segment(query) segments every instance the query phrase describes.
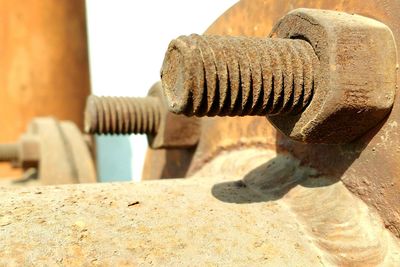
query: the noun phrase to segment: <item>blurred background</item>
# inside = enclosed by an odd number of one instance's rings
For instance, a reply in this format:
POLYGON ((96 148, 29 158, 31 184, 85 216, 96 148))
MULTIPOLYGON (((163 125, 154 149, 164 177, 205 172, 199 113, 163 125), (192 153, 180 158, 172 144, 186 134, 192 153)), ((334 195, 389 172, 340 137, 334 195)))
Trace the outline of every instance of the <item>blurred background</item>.
MULTIPOLYGON (((168 43, 179 35, 204 32, 214 20, 237 1, 229 0, 218 1, 206 0, 199 1, 157 0, 140 1, 124 0, 32 0, 24 1, 0 0, 0 105, 4 111, 0 115, 0 123, 3 127, 0 133, 0 142, 13 142, 24 132, 33 117, 51 115, 61 120, 73 120, 82 131, 83 121, 84 97, 90 93, 97 95, 132 96, 146 96, 149 87, 160 79, 159 72, 168 43)), ((96 136, 97 173, 100 181, 140 180, 147 144, 146 136, 96 136)), ((20 170, 11 169, 9 164, 1 163, 0 168, 0 176, 9 176, 20 170)))

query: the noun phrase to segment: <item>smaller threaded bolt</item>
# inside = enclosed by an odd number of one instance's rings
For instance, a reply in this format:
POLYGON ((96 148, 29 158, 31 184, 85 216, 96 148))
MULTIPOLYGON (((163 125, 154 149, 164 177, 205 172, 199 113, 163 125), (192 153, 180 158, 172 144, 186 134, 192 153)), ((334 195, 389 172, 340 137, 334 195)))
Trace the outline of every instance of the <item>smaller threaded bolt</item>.
POLYGON ((160 123, 160 106, 161 104, 158 98, 149 96, 141 98, 127 97, 100 97, 92 95, 88 97, 85 112, 85 132, 92 134, 154 134, 156 133, 160 123))
POLYGON ((202 36, 194 34, 189 36, 181 36, 171 42, 166 53, 161 73, 162 83, 169 107, 172 112, 189 116, 234 116, 280 114, 298 114, 309 104, 313 96, 314 84, 314 77, 318 64, 318 59, 312 47, 308 42, 301 40, 269 38, 214 36, 202 36))
POLYGON ((19 156, 19 148, 17 143, 12 143, 8 144, 0 144, 0 161, 4 162, 15 161, 13 160, 18 160, 19 156))

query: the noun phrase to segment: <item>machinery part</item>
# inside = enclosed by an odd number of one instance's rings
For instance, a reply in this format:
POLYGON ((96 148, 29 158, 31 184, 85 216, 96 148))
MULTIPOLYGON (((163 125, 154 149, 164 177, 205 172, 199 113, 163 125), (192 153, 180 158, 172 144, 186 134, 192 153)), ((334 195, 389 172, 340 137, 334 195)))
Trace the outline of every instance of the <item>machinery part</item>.
POLYGON ((310 143, 348 143, 361 136, 384 119, 393 105, 396 83, 397 52, 392 32, 386 25, 375 20, 360 16, 340 12, 310 9, 299 9, 293 11, 278 22, 272 33, 273 39, 192 35, 188 37, 183 36, 171 42, 165 57, 161 75, 170 110, 179 114, 203 116, 222 115, 269 115, 271 122, 282 132, 295 140, 310 143))
MULTIPOLYGON (((342 181, 350 191, 367 203, 371 209, 379 213, 386 226, 390 231, 400 238, 400 198, 398 198, 400 173, 400 137, 399 132, 400 110, 400 102, 397 96, 391 111, 381 123, 359 138, 348 144, 333 145, 313 144, 302 144, 284 136, 262 117, 252 116, 227 118, 223 117, 202 118, 202 133, 190 169, 188 177, 207 162, 211 160, 222 151, 243 149, 243 147, 250 147, 265 148, 273 150, 280 154, 291 155, 300 160, 302 165, 311 166, 331 179, 333 183, 342 181)), ((346 12, 350 14, 362 14, 367 17, 374 18, 388 26, 393 32, 397 47, 400 47, 400 1, 394 0, 385 1, 369 0, 360 1, 356 0, 343 1, 337 0, 320 0, 314 1, 292 0, 283 1, 279 0, 242 0, 214 22, 206 32, 207 35, 223 35, 265 37, 265 33, 270 32, 277 21, 290 11, 297 8, 316 8, 346 12)), ((396 80, 400 80, 399 71, 396 80)), ((399 52, 396 58, 399 63, 399 52)))
POLYGON ((18 142, 13 144, 0 144, 0 161, 7 161, 12 162, 15 167, 22 168, 26 169, 32 167, 38 167, 38 163, 40 159, 39 148, 39 142, 38 138, 29 134, 24 134, 26 135, 22 135, 18 142))
POLYGON ((362 135, 375 126, 385 118, 393 106, 396 86, 397 53, 393 35, 390 29, 382 23, 365 17, 340 12, 304 9, 298 9, 291 12, 277 23, 271 34, 278 38, 304 38, 311 44, 320 61, 320 71, 313 100, 305 111, 298 117, 284 116, 269 116, 270 121, 285 134, 296 140, 321 143, 340 143, 349 142, 362 135))
POLYGON ((302 40, 254 38, 218 36, 201 36, 194 34, 189 36, 182 36, 172 41, 169 46, 165 57, 161 75, 166 96, 171 110, 179 114, 202 116, 226 115, 233 116, 279 114, 287 114, 296 115, 308 105, 313 95, 314 77, 319 65, 318 59, 309 43, 302 40))
POLYGON ((52 118, 35 118, 28 127, 28 131, 23 135, 17 143, 13 144, 4 144, 0 145, 0 160, 5 161, 12 161, 15 167, 26 169, 37 168, 38 172, 37 176, 38 180, 41 184, 58 184, 81 183, 96 182, 96 176, 92 156, 82 135, 77 127, 74 123, 67 121, 58 121, 52 118))
POLYGON ((168 112, 167 106, 164 98, 162 94, 161 83, 159 82, 151 87, 147 97, 139 98, 117 97, 103 97, 91 96, 87 99, 87 103, 85 113, 85 132, 93 134, 146 134, 148 138, 149 146, 154 149, 169 148, 188 148, 196 145, 199 137, 199 123, 198 119, 181 116, 168 112))
POLYGON ((158 129, 160 122, 160 100, 154 97, 144 97, 140 98, 130 97, 100 97, 92 95, 88 97, 85 113, 85 132, 92 134, 154 134, 158 129))

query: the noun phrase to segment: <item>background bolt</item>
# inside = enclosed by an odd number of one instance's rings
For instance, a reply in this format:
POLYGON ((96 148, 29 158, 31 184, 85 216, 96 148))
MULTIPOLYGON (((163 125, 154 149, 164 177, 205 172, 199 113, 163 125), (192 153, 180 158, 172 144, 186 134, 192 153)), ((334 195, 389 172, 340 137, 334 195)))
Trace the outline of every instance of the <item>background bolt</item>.
POLYGON ((87 99, 87 103, 85 113, 85 131, 92 134, 129 134, 133 133, 140 134, 146 134, 149 146, 153 149, 183 149, 190 148, 198 144, 200 133, 199 120, 196 118, 191 118, 174 114, 168 111, 168 107, 161 86, 161 82, 157 82, 149 89, 147 97, 139 98, 117 97, 101 97, 91 96, 87 99))
POLYGON ((23 168, 32 167, 36 167, 39 161, 40 156, 39 147, 39 142, 36 137, 29 134, 23 134, 17 142, 13 143, 4 144, 0 144, 0 161, 7 162, 11 162, 14 167, 19 167, 23 168))
POLYGON ((202 36, 194 34, 189 36, 181 36, 171 42, 166 53, 161 73, 163 88, 171 111, 178 114, 202 116, 233 116, 279 114, 299 114, 311 101, 314 89, 314 77, 318 64, 318 59, 309 43, 302 40, 270 38, 214 36, 202 36))
POLYGON ((85 112, 85 132, 93 134, 152 134, 156 133, 160 123, 160 106, 161 104, 158 98, 149 96, 141 98, 127 97, 100 97, 92 95, 88 97, 85 112))

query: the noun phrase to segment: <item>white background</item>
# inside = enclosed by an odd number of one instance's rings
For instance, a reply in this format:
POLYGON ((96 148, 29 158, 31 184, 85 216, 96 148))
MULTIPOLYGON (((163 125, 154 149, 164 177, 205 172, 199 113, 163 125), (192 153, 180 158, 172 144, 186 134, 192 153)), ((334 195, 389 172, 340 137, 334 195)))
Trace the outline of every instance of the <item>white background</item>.
MULTIPOLYGON (((237 1, 231 0, 185 0, 149 0, 145 1, 123 0, 87 0, 87 12, 92 89, 92 93, 98 95, 146 96, 148 90, 152 84, 159 80, 159 71, 169 42, 180 35, 185 35, 193 33, 203 33, 220 15, 237 1)), ((98 162, 101 181, 140 179, 147 143, 145 136, 132 136, 130 137, 105 137, 98 138, 98 162)))

